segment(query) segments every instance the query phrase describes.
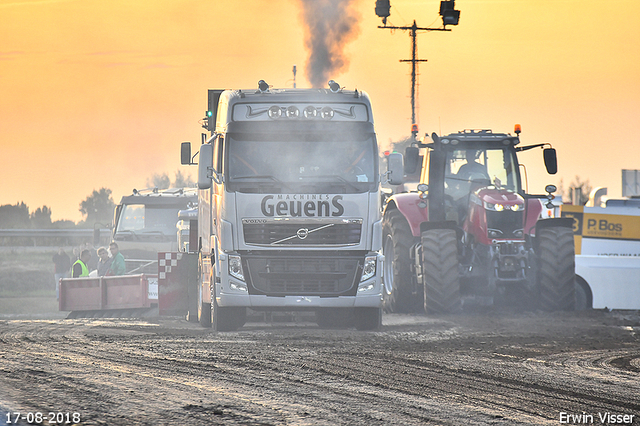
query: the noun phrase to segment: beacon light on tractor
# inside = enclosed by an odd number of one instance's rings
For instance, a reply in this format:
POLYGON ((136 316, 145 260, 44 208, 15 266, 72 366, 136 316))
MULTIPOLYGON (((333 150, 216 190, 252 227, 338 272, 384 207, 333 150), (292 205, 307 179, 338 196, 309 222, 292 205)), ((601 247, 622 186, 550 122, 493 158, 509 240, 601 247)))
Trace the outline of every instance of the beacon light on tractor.
MULTIPOLYGON (((548 173, 553 174, 558 169, 555 151, 547 143, 519 147, 521 127, 516 125, 515 136, 486 130, 467 130, 445 136, 431 135, 431 142, 407 148, 406 164, 418 166, 419 149, 423 149, 421 178, 416 191, 397 193, 388 199, 384 211, 383 234, 383 251, 385 258, 384 291, 385 309, 391 312, 407 312, 424 309, 428 313, 450 313, 459 311, 464 302, 476 299, 484 303, 525 298, 546 310, 572 310, 575 305, 574 245, 570 220, 558 218, 540 220, 543 204, 548 205, 553 198, 554 185, 547 186, 547 195, 529 195, 523 190, 517 153, 537 147, 544 148, 544 160, 548 173)), ((407 176, 416 172, 405 168, 407 176)))

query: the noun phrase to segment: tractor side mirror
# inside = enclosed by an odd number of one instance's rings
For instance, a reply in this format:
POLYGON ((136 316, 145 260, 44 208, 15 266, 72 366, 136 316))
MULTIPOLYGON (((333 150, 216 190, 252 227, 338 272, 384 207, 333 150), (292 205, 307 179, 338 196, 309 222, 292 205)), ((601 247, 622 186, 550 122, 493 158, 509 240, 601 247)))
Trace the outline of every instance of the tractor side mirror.
POLYGON ((404 173, 408 175, 415 173, 419 164, 419 147, 410 146, 405 149, 404 166, 404 173))
POLYGON ((181 164, 184 165, 190 165, 192 164, 191 159, 191 146, 190 142, 182 142, 181 145, 181 164))
POLYGON ((545 148, 543 152, 544 161, 547 172, 552 175, 557 173, 557 159, 556 150, 553 148, 545 148))
POLYGON ((403 183, 404 177, 404 166, 403 155, 399 153, 391 153, 388 157, 388 161, 387 165, 388 169, 387 173, 388 177, 388 183, 392 185, 399 185, 403 183))

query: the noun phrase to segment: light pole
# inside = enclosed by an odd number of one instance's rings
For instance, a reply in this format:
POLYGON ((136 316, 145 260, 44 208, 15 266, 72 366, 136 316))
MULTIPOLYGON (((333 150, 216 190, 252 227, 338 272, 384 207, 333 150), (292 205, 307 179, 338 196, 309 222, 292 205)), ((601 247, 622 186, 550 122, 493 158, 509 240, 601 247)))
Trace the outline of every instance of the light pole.
POLYGON ((440 15, 442 16, 443 28, 426 28, 418 27, 414 19, 412 26, 386 26, 387 19, 390 15, 390 0, 376 0, 376 15, 382 18, 384 26, 378 26, 378 28, 384 29, 410 31, 410 35, 412 40, 412 59, 400 60, 400 62, 412 62, 411 83, 411 118, 412 122, 411 131, 413 139, 415 140, 418 132, 415 107, 416 101, 416 88, 417 62, 427 62, 427 59, 417 59, 417 35, 418 31, 452 31, 445 26, 449 25, 458 25, 460 13, 461 12, 455 9, 455 0, 441 1, 440 8, 440 15))

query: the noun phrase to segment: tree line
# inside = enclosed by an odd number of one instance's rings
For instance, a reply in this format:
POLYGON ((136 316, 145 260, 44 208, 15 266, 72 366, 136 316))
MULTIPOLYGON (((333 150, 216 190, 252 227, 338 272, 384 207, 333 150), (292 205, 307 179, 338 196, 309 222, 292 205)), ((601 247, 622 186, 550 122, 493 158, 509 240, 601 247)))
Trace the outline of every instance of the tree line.
MULTIPOLYGON (((94 191, 79 203, 79 210, 84 218, 78 223, 66 219, 54 221, 51 220, 52 209, 45 205, 33 211, 23 202, 18 202, 14 205, 8 204, 0 205, 0 229, 53 229, 82 228, 93 228, 97 224, 105 227, 112 222, 116 203, 114 202, 111 189, 104 187, 94 191)), ((160 189, 192 187, 194 183, 190 177, 185 175, 177 170, 173 182, 167 173, 155 174, 147 181, 147 185, 152 188, 156 187, 160 189)))

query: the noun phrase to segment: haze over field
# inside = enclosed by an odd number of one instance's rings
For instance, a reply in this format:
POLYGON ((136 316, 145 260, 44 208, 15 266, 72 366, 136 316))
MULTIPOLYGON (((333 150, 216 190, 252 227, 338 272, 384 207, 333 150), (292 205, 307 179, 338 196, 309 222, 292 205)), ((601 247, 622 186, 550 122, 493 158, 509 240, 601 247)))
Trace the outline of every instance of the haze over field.
MULTIPOLYGON (((367 91, 372 99, 378 136, 381 146, 410 135, 410 65, 398 61, 411 58, 409 33, 377 28, 382 21, 374 15, 374 0, 323 1, 340 4, 310 11, 307 6, 318 2, 250 0, 233 1, 161 0, 146 2, 81 0, 0 0, 0 205, 23 201, 33 210, 45 204, 53 210, 52 219, 80 220, 79 203, 95 189, 110 187, 116 201, 134 188, 142 188, 154 173, 189 171, 179 164, 179 144, 183 141, 199 142, 208 88, 254 88, 261 78, 275 87, 293 87, 292 66, 297 65, 297 87, 308 87, 330 76, 343 86, 367 91), (345 34, 338 51, 328 50, 328 58, 341 61, 333 73, 317 75, 311 71, 316 62, 309 63, 309 49, 321 30, 307 31, 304 21, 329 12, 345 34)), ((640 169, 640 138, 635 128, 640 118, 640 2, 633 0, 458 0, 455 7, 461 11, 460 25, 447 32, 421 33, 418 37, 418 55, 429 62, 420 64, 419 115, 420 133, 448 133, 467 128, 486 128, 511 133, 515 123, 523 124, 522 143, 551 142, 558 152, 559 175, 551 177, 543 173, 542 154, 538 149, 525 154, 530 191, 540 192, 548 182, 569 184, 577 174, 595 186, 609 186, 609 195, 621 196, 621 169, 640 169)), ((410 26, 415 19, 421 27, 440 27, 439 0, 393 0, 389 25, 410 26)))

